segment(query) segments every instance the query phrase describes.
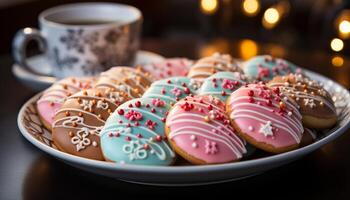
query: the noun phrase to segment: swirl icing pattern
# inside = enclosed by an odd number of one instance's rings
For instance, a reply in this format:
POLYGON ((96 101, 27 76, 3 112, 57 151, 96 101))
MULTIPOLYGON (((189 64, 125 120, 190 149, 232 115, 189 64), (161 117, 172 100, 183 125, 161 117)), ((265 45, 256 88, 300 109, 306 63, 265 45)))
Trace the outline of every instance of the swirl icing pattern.
POLYGON ((195 82, 190 79, 186 77, 173 77, 154 82, 146 92, 144 93, 143 97, 158 99, 159 99, 166 102, 167 104, 172 105, 178 101, 186 97, 190 94, 194 94, 198 88, 198 86, 195 82))
POLYGON ((101 147, 106 160, 119 163, 150 165, 171 165, 174 161, 175 155, 171 147, 169 146, 164 133, 164 125, 169 107, 164 103, 159 103, 159 100, 148 98, 138 98, 129 101, 119 106, 117 110, 110 116, 101 132, 101 147))
POLYGON ((279 88, 270 88, 261 82, 257 84, 251 84, 244 86, 232 93, 227 102, 227 112, 229 113, 232 124, 239 132, 241 136, 254 146, 269 152, 278 153, 297 148, 301 140, 303 132, 303 127, 301 121, 302 117, 295 102, 290 100, 288 97, 281 93, 279 88))
POLYGON ((96 83, 96 88, 112 88, 119 91, 123 91, 124 93, 128 94, 129 98, 136 98, 141 97, 143 93, 147 90, 151 83, 152 83, 153 79, 148 72, 141 71, 141 68, 121 67, 113 67, 107 71, 101 73, 96 83))
POLYGON ((184 99, 176 103, 170 111, 166 121, 167 133, 170 142, 177 153, 192 163, 197 164, 205 164, 224 163, 239 160, 246 151, 244 143, 236 134, 234 130, 230 125, 229 119, 224 110, 225 108, 225 104, 217 98, 210 96, 189 96, 184 99))
POLYGON ((75 155, 87 158, 99 160, 104 160, 100 147, 100 139, 99 134, 104 125, 106 120, 121 103, 128 100, 128 96, 111 89, 88 89, 77 93, 69 97, 55 115, 52 131, 53 140, 56 146, 63 151, 75 155))
POLYGON ((37 109, 40 117, 43 122, 44 126, 50 130, 53 122, 55 113, 60 109, 65 99, 71 95, 80 91, 84 89, 88 89, 92 87, 93 78, 86 78, 70 77, 61 80, 55 83, 50 87, 43 92, 43 94, 37 102, 37 109))
POLYGON ((242 72, 238 65, 233 59, 230 55, 226 54, 215 53, 211 56, 202 58, 197 61, 191 68, 188 74, 188 77, 196 80, 201 82, 202 81, 206 78, 220 71, 242 72))
POLYGON ((286 75, 290 73, 294 73, 300 70, 297 66, 287 61, 280 58, 275 58, 269 55, 260 55, 262 56, 257 56, 250 59, 243 63, 243 70, 245 75, 251 80, 256 80, 267 81, 271 80, 274 76, 281 75, 286 75))
POLYGON ((199 95, 211 95, 216 97, 225 102, 229 95, 234 91, 243 85, 246 84, 246 78, 241 73, 235 72, 219 72, 204 80, 204 81, 198 92, 199 95))

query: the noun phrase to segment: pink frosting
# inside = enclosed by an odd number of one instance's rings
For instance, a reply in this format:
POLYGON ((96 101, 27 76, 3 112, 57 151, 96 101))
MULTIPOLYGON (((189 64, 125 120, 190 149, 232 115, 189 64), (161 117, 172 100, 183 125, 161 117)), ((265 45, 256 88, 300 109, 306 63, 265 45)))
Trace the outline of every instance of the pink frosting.
POLYGON ((287 147, 292 145, 299 144, 302 137, 303 129, 301 120, 301 116, 296 104, 281 93, 280 94, 279 88, 269 88, 260 82, 259 84, 251 84, 242 87, 232 93, 228 105, 231 111, 230 117, 241 130, 243 132, 258 142, 269 144, 277 148, 287 147))
POLYGON ((170 77, 179 76, 186 76, 189 70, 189 69, 193 62, 187 59, 183 58, 170 58, 160 62, 149 64, 142 66, 142 68, 152 74, 152 76, 156 78, 157 79, 162 79, 170 77))
POLYGON ((225 106, 223 102, 216 98, 211 96, 189 96, 184 99, 176 103, 169 113, 167 118, 166 125, 170 128, 169 138, 178 147, 190 155, 207 163, 223 163, 240 159, 246 151, 243 141, 235 134, 234 129, 230 126, 229 119, 224 110, 225 106))
POLYGON ((75 78, 69 77, 71 78, 66 78, 54 83, 51 87, 44 91, 43 95, 40 98, 37 103, 37 110, 40 115, 47 123, 52 124, 55 113, 60 109, 66 97, 70 96, 70 95, 85 89, 91 88, 92 78, 75 78))

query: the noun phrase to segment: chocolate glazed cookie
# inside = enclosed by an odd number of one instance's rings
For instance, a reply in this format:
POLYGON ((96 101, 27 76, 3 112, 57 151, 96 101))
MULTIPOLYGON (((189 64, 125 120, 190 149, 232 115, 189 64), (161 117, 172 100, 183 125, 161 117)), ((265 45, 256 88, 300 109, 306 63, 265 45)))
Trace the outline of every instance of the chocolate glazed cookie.
POLYGON ((95 88, 111 88, 122 91, 128 94, 129 98, 137 98, 142 96, 142 95, 148 88, 153 81, 153 79, 149 73, 141 70, 141 68, 121 67, 114 67, 106 71, 101 73, 96 83, 95 88))
POLYGON ((54 143, 60 150, 77 156, 98 160, 104 160, 100 147, 100 132, 110 114, 122 103, 129 99, 127 95, 122 91, 120 91, 113 89, 90 89, 82 91, 71 96, 65 101, 60 110, 56 113, 53 124, 52 135, 54 143))
POLYGON ((271 87, 280 87, 281 91, 291 98, 295 100, 299 106, 300 111, 302 116, 303 125, 308 128, 322 129, 326 128, 330 128, 336 123, 337 119, 336 109, 333 101, 331 96, 319 83, 304 76, 299 74, 297 75, 292 74, 284 76, 277 76, 267 84, 271 87))

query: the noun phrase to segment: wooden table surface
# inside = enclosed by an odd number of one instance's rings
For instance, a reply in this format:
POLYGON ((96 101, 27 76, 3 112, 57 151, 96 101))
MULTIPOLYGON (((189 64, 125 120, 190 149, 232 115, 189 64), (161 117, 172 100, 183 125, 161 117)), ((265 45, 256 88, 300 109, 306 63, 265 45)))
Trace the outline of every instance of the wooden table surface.
MULTIPOLYGON (((257 176, 238 181, 215 185, 192 187, 156 187, 131 184, 98 176, 79 170, 67 165, 44 153, 25 140, 21 135, 17 127, 17 115, 21 105, 35 93, 17 81, 11 72, 11 66, 13 62, 10 55, 2 55, 0 59, 0 86, 2 93, 0 100, 0 132, 1 136, 0 143, 0 199, 93 199, 111 198, 115 199, 124 198, 128 196, 149 196, 161 198, 190 195, 194 196, 215 194, 220 195, 229 195, 233 198, 240 196, 248 198, 258 194, 266 198, 276 197, 298 199, 350 199, 350 130, 338 139, 309 155, 295 162, 257 176)), ((235 57, 247 56, 241 41, 228 41, 220 39, 210 41, 194 40, 167 40, 145 39, 142 45, 143 49, 150 50, 166 56, 186 56, 192 58, 196 58, 202 55, 206 55, 217 50, 232 53, 235 57)), ((263 45, 257 44, 258 54, 271 53, 285 57, 300 65, 325 75, 341 83, 346 87, 350 89, 350 61, 345 59, 343 66, 339 67, 332 66, 331 61, 334 55, 329 55, 319 51, 287 50, 282 47, 268 44, 263 45)), ((247 50, 249 55, 251 50, 247 50)))

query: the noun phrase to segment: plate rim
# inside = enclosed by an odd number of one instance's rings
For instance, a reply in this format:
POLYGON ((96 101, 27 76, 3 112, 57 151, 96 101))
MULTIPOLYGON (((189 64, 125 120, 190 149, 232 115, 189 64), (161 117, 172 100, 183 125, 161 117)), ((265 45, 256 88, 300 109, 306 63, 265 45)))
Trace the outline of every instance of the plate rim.
MULTIPOLYGON (((331 142, 337 138, 350 128, 350 116, 345 125, 336 130, 332 133, 309 145, 288 152, 250 160, 246 160, 238 162, 227 163, 211 165, 202 165, 180 166, 165 166, 145 165, 119 164, 110 162, 93 160, 69 154, 50 147, 34 138, 24 127, 23 120, 25 109, 43 93, 39 92, 28 100, 22 106, 17 117, 17 125, 22 135, 32 144, 43 151, 57 158, 71 163, 108 170, 117 171, 138 172, 164 174, 194 173, 210 172, 220 170, 233 170, 245 167, 247 168, 252 167, 257 167, 269 163, 282 162, 290 159, 290 157, 294 158, 302 155, 306 155, 311 152, 318 149, 324 145, 331 142)), ((331 79, 320 74, 309 70, 303 69, 307 73, 318 76, 328 81, 331 81, 343 90, 350 96, 350 92, 345 87, 331 79)))

